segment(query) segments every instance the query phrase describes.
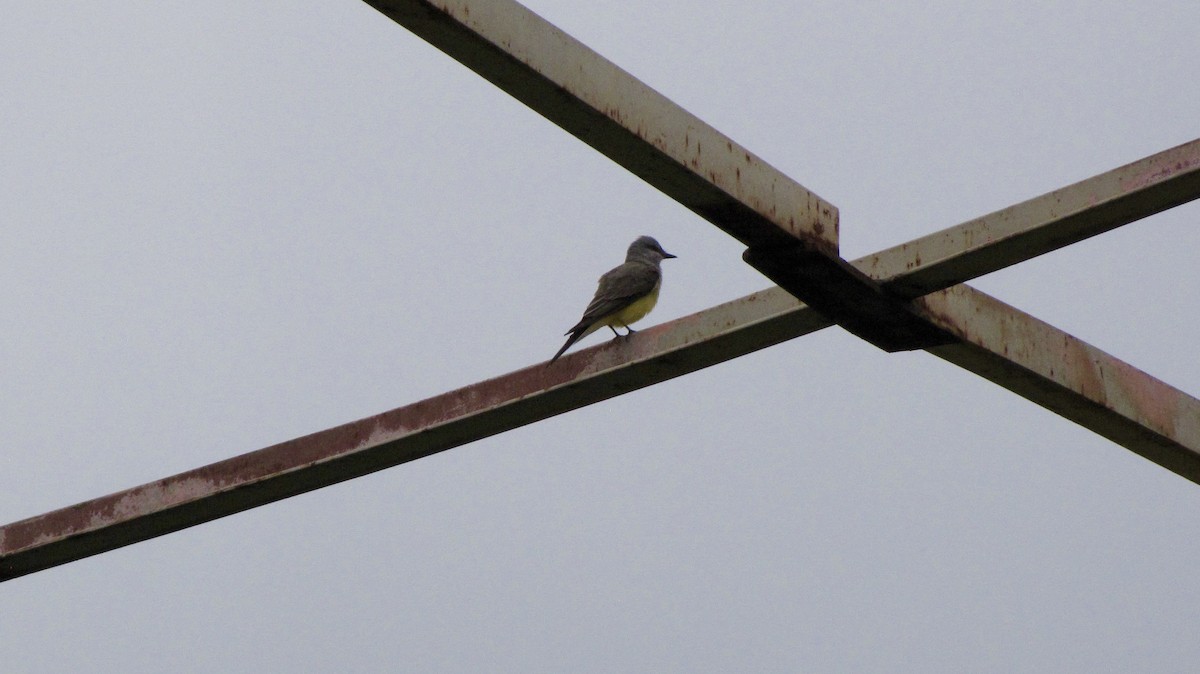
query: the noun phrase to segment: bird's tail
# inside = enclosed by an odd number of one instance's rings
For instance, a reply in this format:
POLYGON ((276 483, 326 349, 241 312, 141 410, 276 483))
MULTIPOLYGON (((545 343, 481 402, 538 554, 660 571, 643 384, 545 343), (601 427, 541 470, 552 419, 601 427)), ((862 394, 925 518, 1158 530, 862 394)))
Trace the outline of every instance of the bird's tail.
POLYGON ((553 363, 571 346, 582 337, 584 333, 584 329, 575 329, 568 333, 569 336, 563 345, 553 357, 549 361, 548 365, 553 363))

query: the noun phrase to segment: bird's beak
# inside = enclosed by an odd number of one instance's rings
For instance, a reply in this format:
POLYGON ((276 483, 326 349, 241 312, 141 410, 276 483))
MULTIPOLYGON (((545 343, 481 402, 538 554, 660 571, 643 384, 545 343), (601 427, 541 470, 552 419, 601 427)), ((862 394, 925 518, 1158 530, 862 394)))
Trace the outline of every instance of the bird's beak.
POLYGON ((668 253, 664 250, 662 252, 664 259, 670 259, 678 257, 669 253, 668 253))

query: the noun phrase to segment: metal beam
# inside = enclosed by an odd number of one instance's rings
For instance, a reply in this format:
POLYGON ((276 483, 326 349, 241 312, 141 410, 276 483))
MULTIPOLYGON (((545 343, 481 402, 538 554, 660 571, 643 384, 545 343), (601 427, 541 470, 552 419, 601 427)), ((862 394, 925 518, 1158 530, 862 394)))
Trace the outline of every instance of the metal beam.
POLYGON ((885 349, 928 348, 952 340, 926 320, 915 317, 907 303, 897 302, 949 287, 1082 240, 1200 197, 1200 138, 1012 206, 846 264, 875 283, 868 285, 846 275, 825 274, 827 265, 814 264, 804 251, 795 251, 784 257, 777 248, 760 257, 752 247, 744 256, 748 262, 785 289, 834 318, 843 327, 885 349), (853 311, 839 313, 841 305, 853 306, 853 311))
POLYGON ((838 255, 837 209, 614 64, 513 0, 366 0, 372 6, 745 244, 750 251, 746 260, 792 294, 815 307, 854 334, 888 351, 918 348, 935 343, 925 323, 838 255))
POLYGON ((1060 330, 968 286, 960 285, 917 299, 921 312, 935 325, 956 336, 958 343, 928 349, 932 354, 975 373, 1097 433, 1188 480, 1200 483, 1200 403, 1197 399, 1060 330))
POLYGON ((849 332, 888 352, 919 349, 948 342, 952 339, 917 315, 909 303, 886 292, 881 284, 845 260, 817 255, 798 246, 766 248, 748 248, 742 256, 745 261, 786 291, 828 317, 849 332))
MULTIPOLYGON (((895 327, 924 331, 897 340, 958 341, 931 350, 1079 422, 1190 479, 1195 479, 1197 401, 1090 347, 968 288, 908 304, 883 294, 923 291, 1025 259, 1196 196, 1194 146, 1175 166, 1120 173, 1111 202, 1097 207, 1077 203, 1069 213, 1042 213, 1051 202, 1033 200, 988 218, 850 264, 837 257, 837 210, 518 4, 505 0, 461 0, 449 9, 438 3, 398 0, 370 3, 748 245, 748 259, 791 286, 810 286, 821 298, 831 284, 842 299, 858 297, 872 306, 855 317, 878 340, 895 327), (1053 357, 1092 357, 1095 366, 1055 369, 1053 357), (1131 391, 1169 409, 1112 403, 1131 391), (1058 338, 1072 345, 1066 352, 1039 357, 1038 348, 1058 338), (1097 388, 1088 377, 1120 379, 1131 384, 1097 388), (1006 328, 1028 330, 1027 340, 1004 341, 1006 328), (995 256, 971 239, 986 235, 997 247, 995 256), (1013 347, 1028 350, 1027 358, 1004 356, 1013 347), (948 247, 958 235, 964 250, 957 254, 948 247), (970 316, 984 307, 992 323, 970 316)), ((564 357, 554 368, 535 366, 371 417, 0 528, 0 581, 150 538, 402 463, 687 373, 830 325, 830 321, 777 288, 564 357)), ((837 317, 838 298, 830 296, 826 311, 837 317)))
POLYGON ((838 210, 721 133, 520 4, 511 0, 366 0, 373 7, 748 246, 791 245, 798 239, 806 246, 836 256, 838 249, 838 210))
POLYGON ((1193 143, 926 238, 908 250, 888 251, 864 270, 839 258, 836 209, 620 68, 513 0, 367 0, 367 3, 747 245, 746 261, 793 295, 824 313, 848 331, 887 351, 923 348, 939 343, 940 335, 901 301, 1028 258, 1031 250, 1045 252, 1180 203, 1200 182, 1199 144, 1193 143), (895 276, 896 268, 872 268, 895 260, 911 271, 916 260, 924 260, 925 274, 883 286, 874 279, 895 276))
MULTIPOLYGON (((191 526, 438 452, 731 359, 832 325, 831 321, 777 287, 639 332, 636 336, 568 354, 552 368, 539 365, 345 425, 0 528, 0 580, 16 577, 191 526)), ((965 286, 913 302, 915 314, 958 343, 929 350, 1079 423, 1192 480, 1197 480, 1195 424, 1200 414, 1196 400, 1047 325, 965 286), (1098 380, 1132 382, 1114 393, 1085 382, 1098 380), (1132 390, 1152 405, 1143 410, 1132 390), (1003 340, 1004 335, 1026 335, 1015 342, 1003 340), (1055 363, 1078 363, 1073 370, 1055 363)), ((924 256, 924 246, 935 244, 927 237, 849 263, 883 281, 902 285, 910 278, 924 279, 924 260, 953 261, 954 255, 924 256)), ((1139 188, 1167 200, 1200 197, 1200 188, 1168 197, 1151 181, 1139 188)), ((986 258, 970 247, 962 253, 975 261, 959 269, 987 269, 986 258)), ((1011 211, 1014 220, 1036 219, 1036 206, 1011 211)), ((1027 244, 1022 254, 1030 258, 1046 250, 1027 244)), ((1048 249, 1055 237, 1041 237, 1048 249)), ((1052 232, 1053 222, 1040 225, 1052 232)))
POLYGON ((946 288, 1079 241, 1200 197, 1200 138, 1049 193, 869 256, 855 265, 875 279, 893 279, 883 285, 890 293, 909 298, 946 288))
POLYGON ((354 422, 228 459, 154 482, 0 527, 0 582, 128 545, 423 457, 706 367, 830 325, 830 321, 812 310, 798 309, 796 299, 780 291, 754 294, 675 321, 639 331, 632 339, 617 340, 565 356, 552 367, 540 364, 354 422))

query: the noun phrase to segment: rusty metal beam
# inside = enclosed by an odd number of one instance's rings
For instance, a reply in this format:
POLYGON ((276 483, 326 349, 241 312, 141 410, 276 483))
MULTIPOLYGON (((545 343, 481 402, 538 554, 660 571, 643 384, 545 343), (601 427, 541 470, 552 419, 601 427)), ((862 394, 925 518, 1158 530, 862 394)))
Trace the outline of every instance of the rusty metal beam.
MULTIPOLYGON (((965 288, 910 304, 883 295, 887 291, 926 290, 995 265, 1009 264, 1181 202, 1197 191, 1192 163, 1135 185, 1100 208, 1087 205, 997 237, 996 260, 989 262, 988 248, 964 239, 965 253, 922 251, 947 244, 945 233, 851 264, 837 257, 837 210, 524 8, 508 0, 460 0, 451 8, 414 0, 370 3, 749 246, 748 260, 790 286, 812 289, 834 318, 856 297, 871 305, 868 312, 850 316, 869 337, 885 342, 894 326, 925 332, 897 338, 897 342, 958 341, 931 350, 1105 435, 1194 480, 1195 400, 1079 342, 1074 349, 1097 359, 1091 375, 1118 373, 1144 396, 1171 403, 1173 412, 1161 417, 1136 406, 1108 404, 1128 390, 1089 387, 1083 366, 1065 374, 1036 360, 1041 340, 1070 338, 1046 326, 1030 330, 1029 341, 1005 342, 1000 327, 975 323, 952 298, 975 292, 965 288), (1027 361, 1002 355, 1015 346, 1030 350, 1027 361), (942 268, 915 281, 926 265, 942 268), (827 296, 826 284, 845 288, 827 296), (1136 195, 1157 194, 1143 203, 1136 195)), ((0 581, 133 543, 409 461, 699 369, 828 326, 830 321, 777 288, 640 332, 636 337, 576 352, 549 369, 539 365, 374 416, 0 528, 0 581)), ((1035 319, 1010 316, 999 303, 978 293, 971 302, 988 307, 999 326, 1030 326, 1035 319)), ((1004 217, 962 226, 993 235, 1010 226, 1004 217)), ((1046 203, 1035 201, 1013 207, 1037 220, 1046 203)))
POLYGON ((614 341, 567 355, 550 368, 540 364, 373 416, 245 454, 127 490, 0 527, 0 582, 165 534, 436 453, 706 367, 832 325, 823 315, 798 306, 791 295, 777 291, 752 295, 668 323, 639 331, 632 339, 614 341))
POLYGON ((848 331, 889 352, 937 345, 942 337, 902 301, 1029 258, 1032 251, 1046 252, 1177 204, 1200 183, 1200 143, 1190 144, 925 238, 905 250, 886 251, 864 269, 838 257, 837 210, 691 114, 513 0, 366 0, 370 5, 747 245, 746 261, 790 293, 824 313, 848 331), (895 281, 898 270, 913 270, 918 260, 925 271, 895 281), (893 278, 890 284, 880 284, 878 278, 893 278))
POLYGON ((1113 170, 967 222, 876 253, 855 264, 874 279, 892 279, 883 286, 897 296, 911 298, 961 283, 1190 201, 1200 196, 1200 138, 1113 170))
POLYGON ((1194 482, 1200 483, 1200 403, 1197 399, 1052 326, 968 286, 960 285, 915 300, 920 311, 935 325, 958 338, 957 343, 928 349, 932 354, 975 373, 1105 437, 1151 461, 1194 482))
MULTIPOLYGON (((0 582, 168 533, 416 459, 719 363, 829 326, 833 323, 777 287, 642 331, 629 340, 616 340, 567 355, 552 369, 541 364, 373 416, 90 501, 0 527, 0 582)), ((917 311, 939 329, 957 338, 958 343, 930 348, 932 354, 959 365, 1089 429, 1190 480, 1200 482, 1200 401, 1073 337, 971 288, 960 286, 916 300, 917 311)))
POLYGON ((838 250, 837 209, 687 111, 520 4, 511 0, 366 0, 373 7, 748 246, 791 245, 798 239, 810 248, 835 256, 838 250))
POLYGON ((813 306, 852 333, 888 351, 919 348, 936 343, 936 334, 907 307, 838 255, 838 210, 617 66, 513 0, 366 0, 369 4, 748 246, 746 261, 801 300, 813 306))
POLYGON ((770 249, 765 256, 751 247, 743 257, 777 284, 837 321, 843 327, 887 350, 927 348, 954 340, 926 320, 915 315, 907 303, 898 301, 940 290, 1079 241, 1200 197, 1200 138, 1016 205, 844 264, 870 283, 846 274, 827 274, 828 267, 803 250, 770 249), (840 311, 847 303, 854 311, 840 311))
MULTIPOLYGON (((419 458, 728 360, 832 325, 831 321, 776 287, 640 332, 633 339, 612 342, 567 355, 553 369, 539 365, 345 425, 0 528, 0 581, 96 554, 419 458)), ((964 286, 918 300, 911 305, 923 321, 958 343, 929 349, 937 356, 950 360, 1093 430, 1188 478, 1197 480, 1195 424, 1200 407, 1194 399, 1057 330, 964 286), (1114 393, 1087 383, 1097 379, 1133 383, 1114 393), (1087 363, 1093 367, 1059 368, 1057 362, 1087 363), (1132 390, 1151 405, 1141 410, 1132 390), (1022 335, 1017 341, 1005 341, 1005 336, 1022 335)), ((923 274, 921 244, 914 242, 853 261, 858 270, 885 274, 879 281, 901 282, 923 274)), ((1026 246, 1029 258, 1044 251, 1026 246)))
POLYGON ((745 261, 786 291, 827 316, 845 330, 888 352, 920 349, 952 340, 915 313, 908 302, 887 293, 882 285, 842 258, 831 259, 815 254, 798 246, 776 246, 768 248, 748 248, 742 256, 745 261))

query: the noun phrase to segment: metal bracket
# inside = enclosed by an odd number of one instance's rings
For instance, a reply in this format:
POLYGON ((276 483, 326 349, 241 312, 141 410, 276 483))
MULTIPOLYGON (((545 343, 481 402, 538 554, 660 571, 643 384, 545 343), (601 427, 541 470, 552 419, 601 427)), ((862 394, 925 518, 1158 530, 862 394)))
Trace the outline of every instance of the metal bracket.
POLYGON ((887 292, 882 285, 840 257, 813 250, 798 241, 794 246, 749 247, 743 254, 742 259, 788 292, 851 333, 888 352, 923 349, 957 341, 952 335, 934 326, 918 314, 909 302, 887 292))

